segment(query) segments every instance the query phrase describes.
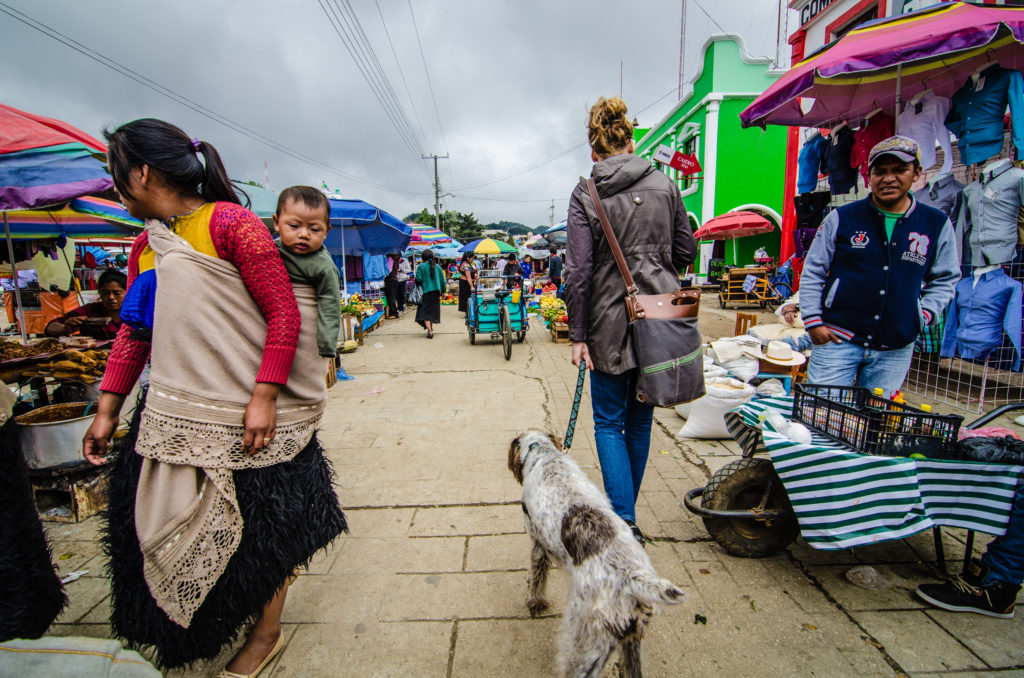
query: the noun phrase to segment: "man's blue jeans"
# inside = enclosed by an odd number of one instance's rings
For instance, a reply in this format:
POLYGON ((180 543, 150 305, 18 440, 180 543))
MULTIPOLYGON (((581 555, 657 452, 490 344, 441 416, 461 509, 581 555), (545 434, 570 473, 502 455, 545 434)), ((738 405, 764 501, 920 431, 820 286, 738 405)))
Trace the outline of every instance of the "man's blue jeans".
POLYGON ((636 369, 617 375, 591 370, 591 391, 595 428, 595 438, 605 491, 617 515, 626 520, 635 522, 635 506, 649 453, 653 408, 636 400, 636 369))
POLYGON ((837 344, 832 342, 814 346, 808 369, 808 382, 812 384, 847 386, 858 385, 869 389, 882 388, 888 398, 901 387, 909 369, 913 353, 913 343, 901 349, 883 350, 875 350, 844 341, 837 344))
POLYGON ((990 569, 982 584, 987 585, 998 583, 1019 586, 1024 582, 1024 480, 1018 486, 1014 501, 1006 534, 991 541, 982 557, 982 563, 990 569))

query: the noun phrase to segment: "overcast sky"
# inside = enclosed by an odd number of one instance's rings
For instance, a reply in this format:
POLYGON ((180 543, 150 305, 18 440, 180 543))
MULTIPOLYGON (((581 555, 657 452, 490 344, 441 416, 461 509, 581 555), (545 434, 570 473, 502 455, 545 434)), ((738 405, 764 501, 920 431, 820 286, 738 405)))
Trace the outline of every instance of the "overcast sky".
MULTIPOLYGON (((474 213, 483 224, 504 219, 536 226, 549 223, 553 198, 556 222, 564 219, 569 192, 591 165, 585 132, 586 110, 600 95, 611 95, 621 93, 644 128, 658 122, 677 101, 681 1, 419 0, 355 0, 183 0, 157 3, 134 0, 0 0, 0 88, 3 103, 35 113, 60 118, 98 137, 102 130, 141 117, 162 118, 217 146, 233 179, 263 181, 266 159, 272 190, 295 184, 327 185, 345 197, 365 199, 401 218, 433 203, 433 165, 420 154, 451 155, 438 161, 443 193, 443 208, 474 213), (404 141, 328 18, 325 7, 344 19, 353 13, 402 108, 404 141), (248 136, 146 87, 8 15, 13 9, 149 80, 246 129, 248 136), (260 140, 260 136, 312 161, 300 160, 260 140)), ((695 75, 700 48, 710 34, 726 31, 741 35, 750 54, 775 57, 777 0, 687 0, 686 77, 695 75)))

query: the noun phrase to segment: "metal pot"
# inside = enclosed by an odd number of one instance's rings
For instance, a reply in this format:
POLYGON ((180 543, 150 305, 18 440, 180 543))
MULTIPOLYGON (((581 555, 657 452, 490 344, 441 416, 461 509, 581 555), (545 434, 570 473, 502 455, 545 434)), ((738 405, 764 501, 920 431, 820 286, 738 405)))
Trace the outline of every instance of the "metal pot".
POLYGON ((30 469, 44 469, 79 464, 85 460, 82 450, 83 437, 94 419, 97 404, 93 402, 77 402, 40 407, 15 418, 23 454, 30 469), (86 411, 91 412, 86 417, 86 411))

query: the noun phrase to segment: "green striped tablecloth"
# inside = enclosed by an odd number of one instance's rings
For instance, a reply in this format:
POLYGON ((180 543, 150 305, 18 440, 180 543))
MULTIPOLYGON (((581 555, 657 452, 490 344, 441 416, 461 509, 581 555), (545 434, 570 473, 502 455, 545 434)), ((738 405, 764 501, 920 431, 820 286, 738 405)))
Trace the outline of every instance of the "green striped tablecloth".
POLYGON ((811 445, 796 443, 776 431, 760 417, 771 408, 790 418, 792 410, 792 397, 777 397, 752 401, 726 414, 726 422, 732 435, 746 450, 767 451, 788 494, 806 542, 817 549, 839 549, 905 537, 938 525, 965 528, 995 535, 1004 535, 1016 489, 1024 471, 1023 466, 939 460, 925 460, 860 454, 812 431, 811 445))

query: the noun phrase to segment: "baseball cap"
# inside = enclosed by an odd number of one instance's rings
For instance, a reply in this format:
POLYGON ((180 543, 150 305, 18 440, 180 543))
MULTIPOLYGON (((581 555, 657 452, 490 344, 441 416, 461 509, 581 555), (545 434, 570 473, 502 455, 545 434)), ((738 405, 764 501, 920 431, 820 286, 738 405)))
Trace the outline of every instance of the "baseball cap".
POLYGON ((920 162, 920 153, 918 143, 914 140, 905 136, 895 135, 884 140, 875 145, 871 150, 869 156, 869 167, 874 164, 877 159, 884 155, 892 155, 898 158, 904 162, 912 162, 916 161, 920 162))

